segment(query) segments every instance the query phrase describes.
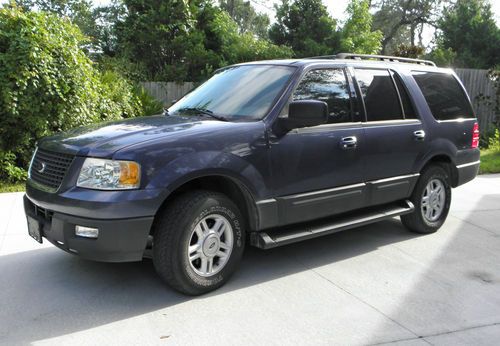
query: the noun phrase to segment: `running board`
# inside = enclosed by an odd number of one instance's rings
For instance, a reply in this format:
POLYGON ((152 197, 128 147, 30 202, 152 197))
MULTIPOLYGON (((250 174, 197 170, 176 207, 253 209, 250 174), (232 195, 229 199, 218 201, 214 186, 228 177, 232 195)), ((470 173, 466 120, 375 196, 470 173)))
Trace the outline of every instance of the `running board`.
POLYGON ((385 205, 352 212, 325 220, 315 221, 308 224, 293 225, 289 227, 267 230, 259 232, 252 232, 250 236, 250 244, 262 249, 268 249, 326 235, 372 223, 397 216, 407 214, 413 212, 415 208, 411 201, 407 200, 393 204, 385 205))

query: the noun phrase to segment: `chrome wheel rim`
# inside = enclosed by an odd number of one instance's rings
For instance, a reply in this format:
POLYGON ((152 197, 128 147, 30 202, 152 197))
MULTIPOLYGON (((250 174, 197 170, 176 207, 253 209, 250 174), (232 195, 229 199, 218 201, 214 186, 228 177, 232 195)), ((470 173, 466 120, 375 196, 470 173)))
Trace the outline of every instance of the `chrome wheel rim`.
POLYGON ((441 180, 437 179, 433 179, 428 182, 422 196, 421 205, 421 211, 422 215, 426 220, 430 222, 434 222, 439 219, 445 207, 446 198, 445 189, 444 185, 441 180))
POLYGON ((197 274, 204 277, 211 276, 221 271, 228 262, 233 246, 233 230, 231 224, 224 216, 216 214, 211 214, 199 221, 192 231, 190 237, 190 241, 188 245, 188 260, 192 269, 197 274))

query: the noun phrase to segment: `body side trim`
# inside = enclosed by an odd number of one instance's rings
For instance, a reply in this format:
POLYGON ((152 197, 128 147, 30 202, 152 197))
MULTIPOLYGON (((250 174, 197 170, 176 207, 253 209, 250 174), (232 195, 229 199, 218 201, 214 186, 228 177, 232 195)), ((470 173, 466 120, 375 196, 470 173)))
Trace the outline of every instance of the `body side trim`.
POLYGON ((457 169, 460 169, 465 168, 469 166, 478 165, 480 164, 480 160, 478 160, 476 161, 467 163, 459 165, 456 166, 457 169))

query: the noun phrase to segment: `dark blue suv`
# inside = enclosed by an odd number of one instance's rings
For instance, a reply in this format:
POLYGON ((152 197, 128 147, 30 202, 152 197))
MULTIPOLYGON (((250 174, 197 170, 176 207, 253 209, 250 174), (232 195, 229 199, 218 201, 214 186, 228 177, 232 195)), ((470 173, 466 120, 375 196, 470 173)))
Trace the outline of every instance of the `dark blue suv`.
POLYGON ((201 294, 221 286, 237 268, 247 240, 253 246, 266 249, 397 216, 411 232, 434 233, 445 222, 451 202, 451 188, 474 179, 479 169, 478 126, 465 89, 452 71, 436 67, 432 62, 383 56, 340 55, 305 59, 255 62, 231 66, 218 70, 213 77, 169 108, 165 114, 83 127, 40 140, 30 165, 25 204, 29 234, 40 242, 45 238, 59 248, 87 259, 112 262, 139 261, 145 256, 152 256, 157 273, 172 287, 187 294, 201 294))

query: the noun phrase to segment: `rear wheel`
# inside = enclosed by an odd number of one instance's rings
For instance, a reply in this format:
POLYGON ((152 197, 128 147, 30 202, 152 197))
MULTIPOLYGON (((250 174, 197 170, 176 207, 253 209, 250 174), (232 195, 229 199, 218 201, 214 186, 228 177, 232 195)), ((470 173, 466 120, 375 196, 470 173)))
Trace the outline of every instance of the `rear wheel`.
POLYGON ((401 218, 402 223, 413 232, 422 233, 426 234, 436 232, 446 220, 449 211, 451 200, 451 188, 449 184, 449 177, 446 169, 440 165, 433 165, 424 169, 415 187, 410 199, 415 206, 415 211, 410 214, 402 215, 401 218))
POLYGON ((155 225, 153 240, 153 260, 155 268, 160 277, 171 287, 183 293, 191 295, 199 295, 210 291, 222 286, 236 269, 244 249, 244 224, 242 216, 235 204, 223 194, 207 191, 191 191, 177 198, 171 203, 159 217, 158 221, 155 225))

